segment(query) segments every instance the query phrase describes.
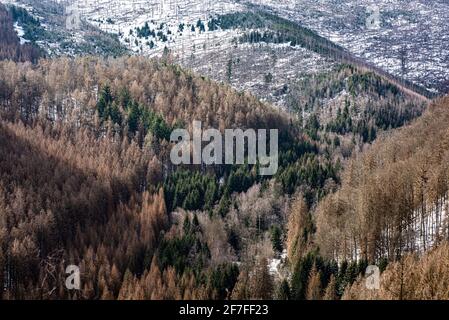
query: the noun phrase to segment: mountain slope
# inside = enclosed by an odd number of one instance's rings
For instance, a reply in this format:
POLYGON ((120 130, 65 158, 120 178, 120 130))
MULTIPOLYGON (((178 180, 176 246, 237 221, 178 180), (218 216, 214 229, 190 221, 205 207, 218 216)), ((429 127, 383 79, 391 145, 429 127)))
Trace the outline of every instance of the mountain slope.
POLYGON ((397 77, 426 88, 432 93, 441 94, 448 92, 448 79, 446 70, 448 66, 447 46, 448 28, 447 23, 449 10, 447 1, 408 0, 388 1, 355 0, 345 1, 334 0, 326 1, 305 0, 265 1, 250 0, 239 2, 254 4, 289 20, 298 22, 330 40, 340 45, 357 57, 397 77))
POLYGON ((1 296, 7 299, 63 299, 68 298, 89 299, 224 299, 231 294, 239 273, 236 260, 247 268, 253 268, 249 249, 262 241, 270 246, 268 234, 272 225, 281 222, 285 209, 281 205, 283 198, 274 196, 265 188, 254 194, 257 199, 264 197, 263 215, 266 225, 261 227, 262 212, 258 211, 260 238, 242 238, 257 229, 256 213, 245 212, 246 223, 230 218, 227 225, 223 218, 231 208, 233 193, 245 191, 259 182, 255 168, 241 167, 178 168, 171 163, 169 156, 172 145, 167 142, 167 136, 175 126, 191 129, 191 121, 201 119, 205 127, 228 128, 279 128, 282 144, 298 148, 290 150, 303 157, 306 151, 316 152, 314 147, 306 142, 293 142, 298 133, 289 118, 247 94, 240 94, 230 88, 193 75, 166 62, 135 57, 107 60, 91 58, 42 60, 36 65, 0 61, 0 249, 1 296), (78 292, 69 292, 64 288, 65 265, 68 261, 79 266, 83 273, 83 289, 78 292), (203 193, 208 201, 202 201, 198 191, 203 193))
POLYGON ((1 2, 6 5, 13 17, 17 29, 23 31, 22 37, 23 41, 30 42, 40 47, 49 56, 55 56, 68 55, 70 56, 92 54, 90 55, 114 56, 119 56, 129 53, 125 46, 121 44, 117 36, 102 31, 98 28, 81 20, 78 26, 71 26, 67 6, 67 2, 47 0, 40 1, 34 0, 4 0, 1 2))
POLYGON ((19 38, 14 27, 13 21, 13 17, 8 11, 4 5, 0 3, 0 60, 9 59, 16 61, 29 61, 36 62, 42 53, 40 51, 37 47, 23 41, 19 38))
POLYGON ((449 99, 443 99, 434 103, 424 115, 410 125, 379 139, 362 153, 356 154, 348 164, 343 174, 342 187, 338 192, 322 201, 317 210, 318 230, 317 236, 323 253, 330 254, 336 257, 366 258, 373 262, 383 258, 394 260, 407 252, 420 253, 430 249, 448 237, 447 202, 448 178, 448 138, 447 123, 449 116, 448 107, 449 99))
POLYGON ((69 3, 36 3, 31 0, 10 1, 31 9, 34 15, 44 21, 49 34, 55 34, 48 39, 39 39, 39 43, 47 50, 55 54, 65 54, 74 55, 96 53, 115 56, 127 53, 120 46, 125 46, 135 54, 149 56, 160 56, 170 53, 179 64, 220 81, 229 82, 239 90, 249 90, 262 99, 285 108, 286 91, 293 81, 301 74, 315 75, 317 72, 329 70, 335 63, 349 63, 378 73, 409 93, 425 100, 431 94, 418 86, 391 75, 381 69, 358 58, 334 43, 297 23, 294 19, 288 20, 271 13, 272 7, 259 7, 244 2, 228 1, 192 1, 163 2, 155 1, 144 4, 136 0, 128 0, 120 4, 109 1, 73 1, 69 3), (63 31, 68 18, 75 18, 80 21, 79 28, 63 31), (45 7, 52 8, 51 14, 45 13, 45 7))
POLYGON ((449 184, 448 178, 449 136, 447 125, 449 118, 449 98, 444 98, 433 103, 422 117, 407 126, 379 139, 364 151, 356 154, 343 171, 341 188, 336 192, 323 199, 312 213, 316 218, 317 231, 315 240, 323 256, 341 261, 348 259, 346 275, 355 274, 351 266, 364 261, 378 265, 382 271, 379 290, 368 290, 366 286, 366 277, 349 276, 349 284, 341 294, 343 299, 384 299, 391 300, 438 299, 447 299, 448 249, 447 240, 449 236, 448 196, 449 184))
POLYGON ((261 6, 241 1, 92 1, 8 0, 7 37, 14 44, 29 41, 45 48, 51 59, 22 63, 0 60, 0 288, 0 297, 8 299, 322 299, 336 299, 363 295, 358 286, 368 264, 377 264, 393 278, 392 287, 404 279, 396 275, 405 263, 411 267, 413 260, 401 260, 407 254, 424 255, 448 238, 447 203, 447 98, 428 107, 430 92, 372 65, 289 16, 290 0, 261 6), (272 177, 259 176, 259 165, 174 165, 170 159, 170 132, 181 127, 191 132, 194 120, 201 120, 204 128, 279 129, 279 171, 272 177), (67 263, 79 266, 83 275, 81 291, 68 292, 63 285, 67 263), (67 30, 67 14, 75 20, 83 16, 76 28, 67 30))

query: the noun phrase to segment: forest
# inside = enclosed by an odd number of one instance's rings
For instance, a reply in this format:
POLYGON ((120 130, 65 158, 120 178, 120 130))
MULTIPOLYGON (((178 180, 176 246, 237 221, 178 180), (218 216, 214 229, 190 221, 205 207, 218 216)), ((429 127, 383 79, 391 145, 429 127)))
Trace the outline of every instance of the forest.
POLYGON ((381 290, 377 292, 369 292, 362 284, 360 279, 344 293, 344 298, 355 299, 447 299, 447 283, 448 265, 447 260, 448 222, 447 212, 448 172, 448 132, 447 127, 449 102, 447 98, 442 98, 432 104, 423 116, 410 125, 380 139, 364 151, 354 154, 343 173, 341 188, 335 193, 326 197, 316 208, 314 213, 317 223, 316 242, 322 255, 332 259, 365 260, 383 265, 390 261, 383 274, 381 290))
POLYGON ((14 28, 14 17, 1 2, 0 4, 0 60, 9 59, 16 61, 22 61, 20 62, 29 61, 36 62, 42 55, 41 50, 37 47, 30 43, 21 44, 20 40, 14 28))
MULTIPOLYGON (((287 114, 275 111, 248 94, 239 93, 228 87, 194 75, 166 62, 134 57, 115 59, 92 58, 41 60, 37 65, 0 62, 1 148, 1 275, 4 299, 49 299, 66 298, 89 299, 131 299, 230 298, 239 282, 248 281, 248 273, 241 273, 237 263, 242 260, 249 273, 256 271, 271 289, 267 294, 264 286, 250 291, 252 295, 269 298, 274 288, 264 257, 256 258, 255 252, 266 251, 267 258, 273 251, 269 234, 275 224, 282 225, 286 210, 283 198, 271 193, 271 181, 260 181, 255 167, 203 168, 173 168, 168 158, 170 147, 167 137, 172 128, 185 126, 195 119, 201 119, 204 123, 221 129, 234 127, 279 128, 286 149, 295 146, 291 153, 301 155, 308 150, 318 158, 318 150, 310 143, 296 143, 293 138, 301 134, 287 114), (63 288, 64 266, 69 262, 80 266, 83 271, 83 289, 73 294, 63 288), (264 197, 264 204, 253 205, 264 197)), ((295 161, 296 156, 286 156, 285 165, 295 161)), ((253 286, 260 286, 260 281, 255 278, 253 286)))
MULTIPOLYGON (((289 93, 287 112, 276 109, 248 93, 240 92, 173 64, 169 54, 158 60, 139 57, 104 58, 94 57, 43 59, 38 61, 25 54, 4 56, 0 62, 0 288, 0 299, 288 299, 301 300, 446 298, 448 223, 447 218, 448 166, 447 99, 441 99, 429 105, 375 72, 347 64, 339 65, 331 71, 298 80, 289 93), (206 128, 279 129, 279 172, 273 177, 258 176, 258 165, 226 166, 174 166, 169 159, 171 147, 170 134, 176 127, 190 130, 194 120, 201 121, 206 128), (365 269, 370 264, 377 264, 382 272, 382 288, 376 292, 367 291, 364 285, 365 269), (65 267, 70 264, 79 266, 83 275, 81 291, 69 291, 65 286, 65 267), (273 271, 272 264, 281 262, 273 271)), ((11 14, 5 11, 1 16, 10 35, 15 34, 11 14)), ((21 48, 17 38, 10 36, 5 48, 21 48)), ((230 27, 240 19, 236 16, 228 21, 210 22, 230 27)), ((250 22, 259 23, 255 15, 250 22)))

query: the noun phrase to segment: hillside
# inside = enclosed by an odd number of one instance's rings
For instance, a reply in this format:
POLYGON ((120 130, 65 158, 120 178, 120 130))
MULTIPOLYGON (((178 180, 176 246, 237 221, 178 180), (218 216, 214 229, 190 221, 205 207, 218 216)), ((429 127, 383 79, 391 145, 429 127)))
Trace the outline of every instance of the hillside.
POLYGON ((8 11, 4 5, 0 3, 0 60, 9 59, 16 61, 29 61, 36 62, 38 58, 42 55, 42 52, 35 46, 20 39, 14 27, 14 22, 13 17, 8 11))
MULTIPOLYGON (((207 298, 225 299, 232 290, 239 274, 236 261, 246 268, 252 268, 254 255, 262 241, 266 251, 263 256, 269 258, 273 255, 269 235, 272 226, 282 223, 286 208, 282 206, 282 197, 275 196, 268 181, 261 181, 252 167, 200 168, 174 168, 168 157, 171 146, 167 141, 167 135, 175 126, 189 128, 191 119, 202 119, 205 125, 220 128, 240 127, 278 128, 284 145, 294 157, 282 165, 286 165, 298 157, 316 158, 315 165, 320 166, 316 146, 306 141, 296 140, 300 135, 286 115, 272 109, 251 96, 193 75, 173 65, 141 58, 123 58, 119 60, 102 60, 98 58, 43 60, 37 66, 0 62, 1 91, 0 158, 0 232, 2 297, 6 299, 32 298, 37 299, 70 298, 58 279, 64 276, 64 264, 68 261, 81 266, 85 275, 83 291, 74 293, 78 299, 207 298), (241 206, 247 208, 263 197, 264 205, 240 216, 232 212, 241 206), (248 199, 235 195, 251 188, 251 195, 248 199), (259 222, 258 238, 247 236, 256 230, 259 222), (199 198, 198 190, 207 195, 199 198)), ((260 271, 266 276, 266 263, 260 271)), ((253 291, 255 295, 272 293, 253 291)))
POLYGON ((121 56, 129 53, 125 46, 121 44, 117 36, 109 34, 92 25, 80 20, 79 26, 75 27, 71 25, 68 19, 66 2, 60 1, 45 0, 41 1, 33 0, 2 0, 2 3, 8 8, 13 18, 16 32, 20 33, 22 41, 30 42, 43 50, 47 56, 77 56, 82 55, 121 56))
MULTIPOLYGON (((328 136, 334 130, 308 119, 304 125, 289 115, 262 103, 252 95, 238 92, 227 86, 193 74, 163 60, 151 60, 136 57, 109 59, 87 58, 44 60, 35 65, 0 62, 1 162, 2 259, 4 298, 69 298, 55 279, 62 277, 63 262, 69 260, 83 268, 89 275, 82 290, 76 297, 85 299, 128 298, 142 299, 197 298, 271 298, 283 287, 279 274, 290 272, 284 262, 273 270, 267 267, 281 258, 287 231, 287 220, 298 205, 289 206, 299 192, 304 198, 306 207, 313 207, 324 196, 334 191, 340 180, 340 167, 353 152, 371 140, 363 140, 363 132, 345 126, 345 132, 334 132, 342 137, 341 144, 328 136), (191 121, 200 119, 206 127, 225 128, 276 128, 280 130, 279 171, 272 179, 259 177, 255 166, 176 167, 169 160, 171 146, 167 141, 173 128, 191 129, 191 121), (254 291, 240 291, 247 281, 253 281, 254 291), (159 283, 157 289, 148 291, 148 283, 159 283), (226 278, 217 278, 224 271, 226 278), (256 271, 257 277, 248 278, 256 271)), ((344 66, 337 77, 320 77, 324 83, 334 83, 330 96, 322 97, 316 93, 308 93, 309 108, 321 110, 322 106, 313 102, 315 96, 320 101, 347 89, 349 94, 361 98, 365 92, 371 92, 370 99, 379 101, 365 110, 365 120, 379 122, 379 130, 402 125, 419 115, 423 104, 409 99, 395 87, 368 73, 359 79, 358 71, 344 66), (397 107, 398 114, 381 118, 383 101, 397 107), (399 112, 406 109, 417 111, 408 115, 399 112)), ((319 92, 320 81, 315 86, 319 92)))
POLYGON ((318 236, 326 239, 326 243, 333 243, 334 248, 328 248, 323 244, 322 248, 323 252, 346 255, 356 254, 372 260, 383 258, 393 259, 407 252, 417 253, 426 251, 447 237, 447 223, 445 213, 447 190, 446 171, 447 141, 448 100, 444 99, 433 104, 425 114, 411 125, 377 141, 363 152, 357 155, 349 162, 342 181, 342 187, 338 193, 326 199, 318 209, 318 219, 320 223, 318 229, 318 236), (328 224, 333 225, 335 239, 330 238, 326 228, 328 224), (336 229, 332 223, 334 214, 338 214, 340 228, 336 229), (344 244, 336 239, 347 239, 344 244), (332 212, 329 207, 335 208, 338 212, 332 212), (349 227, 355 223, 356 229, 349 227), (340 204, 336 207, 334 201, 340 204), (347 236, 342 234, 350 232, 347 236), (346 221, 346 215, 350 220, 346 221), (357 239, 354 243, 351 239, 357 239))
MULTIPOLYGON (((286 94, 291 86, 299 77, 310 76, 329 70, 337 64, 343 63, 374 71, 419 99, 434 95, 417 82, 413 83, 396 74, 392 76, 387 71, 352 54, 347 50, 292 19, 284 19, 267 7, 258 7, 247 3, 228 0, 215 2, 205 1, 183 1, 171 2, 128 0, 124 2, 102 1, 37 2, 33 0, 7 0, 12 4, 26 10, 39 21, 43 22, 37 37, 32 38, 52 56, 94 54, 113 56, 128 54, 159 57, 169 54, 178 64, 219 81, 229 83, 238 90, 250 91, 261 99, 283 108, 286 106, 286 94), (67 29, 68 18, 78 21, 77 27, 67 29)), ((18 21, 20 27, 27 29, 27 25, 18 21)))
MULTIPOLYGON (((289 235, 291 257, 299 257, 296 272, 298 279, 304 279, 311 271, 310 261, 323 257, 325 261, 340 261, 347 271, 336 275, 337 282, 332 284, 337 293, 345 299, 446 299, 447 290, 441 282, 447 273, 447 260, 444 256, 447 249, 448 227, 447 207, 448 191, 448 141, 447 123, 449 116, 449 100, 445 98, 435 102, 422 116, 410 125, 382 137, 362 151, 355 153, 342 172, 341 187, 335 192, 325 197, 310 212, 305 208, 299 208, 290 225, 294 227, 289 235), (380 291, 371 291, 366 289, 362 272, 364 263, 377 264, 383 272, 380 291), (304 219, 308 216, 313 217, 312 222, 317 228, 312 237, 304 238, 305 230, 311 230, 304 219), (309 250, 319 250, 319 257, 304 256, 304 246, 309 246, 309 250)), ((318 270, 324 275, 326 271, 320 266, 318 270)))
MULTIPOLYGON (((4 0, 0 6, 0 270, 0 300, 44 299, 119 300, 306 300, 447 298, 448 194, 449 98, 434 98, 446 91, 441 68, 441 56, 424 59, 421 54, 434 55, 427 46, 399 71, 389 52, 377 50, 391 30, 385 26, 383 36, 373 29, 368 36, 362 29, 364 7, 351 2, 329 1, 329 7, 307 0, 261 1, 149 0, 4 0), (206 145, 207 133, 222 150, 213 148, 213 157, 228 156, 228 129, 241 130, 243 142, 231 136, 232 153, 245 152, 238 164, 175 163, 182 144, 170 140, 173 132, 181 130, 183 135, 202 140, 181 148, 194 158, 206 145), (373 293, 365 286, 367 267, 375 265, 381 270, 381 288, 373 293), (65 284, 67 265, 78 266, 82 275, 80 290, 71 290, 65 284), (251 160, 250 150, 271 154, 277 170, 270 177, 262 174, 264 156, 251 160), (373 57, 353 46, 353 40, 370 40, 363 46, 373 57), (269 147, 254 142, 248 129, 259 130, 256 140, 264 140, 269 147), (413 73, 404 72, 420 62, 424 65, 413 73), (201 120, 202 130, 213 129, 199 133, 195 123, 201 120), (321 25, 331 15, 329 26, 321 25), (429 73, 429 64, 439 72, 429 73), (268 140, 259 135, 270 132, 268 140)), ((444 3, 415 0, 407 10, 409 19, 425 20, 428 8, 445 8, 444 3)), ((397 5, 382 1, 383 14, 390 16, 397 5)), ((404 47, 403 28, 398 27, 400 45, 404 47)), ((382 20, 394 26, 394 17, 382 20)))
MULTIPOLYGON (((354 0, 344 1, 334 0, 326 1, 304 0, 268 0, 261 3, 264 9, 289 20, 297 22, 348 50, 352 55, 397 77, 426 88, 432 93, 443 94, 448 93, 448 77, 446 72, 448 65, 448 57, 446 53, 448 48, 448 28, 447 23, 449 10, 447 1, 410 0, 386 1, 354 0)), ((256 0, 246 0, 239 3, 248 3, 260 6, 261 2, 256 0)))

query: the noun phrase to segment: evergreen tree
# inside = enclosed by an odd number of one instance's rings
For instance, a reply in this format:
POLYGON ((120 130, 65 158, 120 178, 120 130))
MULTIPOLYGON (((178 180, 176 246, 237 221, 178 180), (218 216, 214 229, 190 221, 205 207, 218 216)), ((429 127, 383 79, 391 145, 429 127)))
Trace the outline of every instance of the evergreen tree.
POLYGON ((282 233, 282 231, 279 226, 273 226, 271 230, 271 239, 273 247, 273 248, 275 251, 276 252, 282 252, 283 248, 282 233))
POLYGON ((278 290, 277 299, 280 300, 290 300, 291 298, 291 296, 290 287, 288 282, 285 278, 281 283, 279 288, 278 290))
POLYGON ((133 134, 138 131, 139 125, 139 121, 141 114, 139 106, 137 102, 130 102, 131 105, 128 117, 128 125, 129 131, 133 134))
POLYGON ((310 273, 312 269, 314 262, 314 258, 312 253, 308 253, 304 258, 300 258, 296 264, 292 278, 292 294, 294 299, 299 300, 305 300, 306 298, 307 291, 309 280, 310 273))

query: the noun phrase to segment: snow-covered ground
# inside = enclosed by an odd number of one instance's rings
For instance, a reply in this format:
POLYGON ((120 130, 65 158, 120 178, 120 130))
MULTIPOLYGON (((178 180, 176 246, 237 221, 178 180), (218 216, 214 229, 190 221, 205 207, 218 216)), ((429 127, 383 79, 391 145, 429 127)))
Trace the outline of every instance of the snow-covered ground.
POLYGON ((443 239, 447 239, 449 223, 448 208, 449 204, 448 200, 445 198, 439 200, 436 205, 428 206, 426 208, 426 212, 422 213, 422 210, 416 213, 416 217, 412 224, 412 225, 408 232, 408 236, 414 239, 413 243, 413 248, 410 248, 415 252, 423 253, 432 248, 437 243, 443 239))
MULTIPOLYGON (((425 205, 415 210, 412 218, 407 221, 402 222, 403 227, 401 249, 404 252, 414 253, 420 255, 425 253, 439 245, 443 241, 449 238, 449 197, 446 195, 434 203, 425 205)), ((383 256, 393 258, 389 255, 396 255, 396 252, 387 252, 385 248, 389 245, 389 241, 398 241, 394 239, 397 234, 398 229, 386 228, 382 233, 382 237, 384 241, 383 245, 378 246, 379 253, 383 256)), ((361 257, 361 247, 353 247, 354 251, 352 259, 358 261, 361 257)), ((336 260, 343 261, 345 257, 336 260)))
POLYGON ((346 48, 354 54, 397 76, 405 78, 417 84, 425 86, 431 91, 449 92, 449 22, 449 2, 441 0, 430 1, 426 0, 348 0, 344 1, 338 0, 248 0, 247 2, 261 5, 288 19, 296 21, 325 37, 346 48), (377 9, 379 24, 374 27, 367 23, 368 19, 376 16, 377 9))
POLYGON ((276 279, 277 280, 281 280, 288 276, 286 273, 286 268, 285 270, 287 258, 287 250, 284 250, 279 256, 272 259, 268 261, 268 268, 270 275, 276 279))
POLYGON ((16 22, 14 25, 14 28, 17 33, 18 36, 20 40, 21 45, 29 42, 29 40, 23 38, 23 37, 25 34, 25 33, 22 27, 16 22))
POLYGON ((124 45, 136 53, 151 56, 161 55, 166 47, 174 52, 190 52, 203 46, 212 47, 218 44, 225 44, 229 38, 233 37, 236 33, 217 30, 213 32, 209 30, 208 23, 212 17, 219 15, 243 10, 245 8, 234 1, 222 0, 218 1, 204 0, 72 0, 70 5, 72 15, 79 15, 80 19, 86 21, 106 32, 117 34, 124 45), (145 27, 145 23, 156 36, 139 37, 135 29, 145 27), (198 25, 199 20, 204 28, 203 31, 198 25))
POLYGON ((120 34, 120 41, 135 53, 153 56, 162 54, 166 47, 183 58, 196 54, 203 48, 209 49, 222 46, 219 51, 228 51, 229 45, 236 32, 210 31, 207 22, 216 15, 239 11, 248 10, 247 4, 255 4, 312 29, 321 35, 341 45, 359 57, 395 75, 424 86, 434 92, 444 92, 449 89, 449 8, 448 1, 406 0, 345 0, 249 0, 243 1, 229 0, 64 0, 77 8, 81 18, 105 31, 120 34), (147 21, 150 29, 165 35, 144 39, 137 37, 135 30, 144 26, 147 21), (379 22, 371 28, 367 23, 368 19, 373 17, 379 22), (199 20, 204 24, 204 31, 200 31, 196 26, 199 20), (185 25, 181 32, 180 25, 185 25), (377 20, 376 9, 379 13, 377 20))
POLYGON ((183 66, 190 68, 201 74, 206 75, 218 81, 227 82, 239 90, 251 92, 263 100, 281 107, 285 106, 285 101, 290 86, 300 77, 305 74, 315 74, 330 70, 334 62, 306 49, 299 46, 292 47, 286 44, 269 44, 265 43, 251 44, 244 43, 233 45, 224 45, 218 50, 198 50, 197 55, 188 55, 180 61, 183 66))
POLYGON ((234 0, 120 0, 82 0, 60 1, 68 6, 70 15, 76 15, 79 20, 87 22, 106 32, 118 35, 121 43, 134 53, 151 57, 160 56, 168 49, 176 59, 178 63, 199 73, 208 76, 217 81, 228 82, 237 89, 250 91, 262 99, 282 107, 285 105, 286 88, 299 74, 320 72, 329 69, 333 62, 301 47, 292 47, 287 44, 238 44, 235 40, 243 34, 243 30, 232 30, 210 29, 209 21, 218 15, 249 10, 246 6, 234 0))
MULTIPOLYGON (((424 86, 435 92, 444 92, 449 89, 449 8, 448 1, 406 0, 258 0, 62 0, 2 0, 6 3, 11 3, 32 9, 38 3, 56 3, 60 6, 65 19, 71 18, 94 26, 108 33, 117 35, 120 43, 135 54, 150 56, 161 56, 167 48, 183 65, 217 80, 228 81, 239 90, 250 90, 263 99, 280 105, 284 104, 283 89, 293 77, 307 69, 313 71, 329 68, 329 62, 301 48, 283 48, 279 45, 270 47, 278 57, 274 65, 271 60, 268 45, 260 49, 260 57, 254 53, 255 45, 248 49, 233 42, 243 30, 209 30, 208 21, 217 15, 248 10, 252 10, 251 5, 260 6, 285 18, 296 21, 344 47, 361 58, 393 74, 424 86), (227 80, 226 69, 228 60, 247 62, 248 75, 238 71, 238 63, 233 75, 227 80), (373 15, 373 9, 377 6, 379 13, 378 25, 368 28, 367 19, 373 15), (273 83, 264 82, 265 76, 273 74, 273 83), (252 66, 256 66, 262 71, 257 74, 252 66), (147 27, 146 34, 137 31, 147 27), (292 68, 286 68, 290 62, 292 68), (251 78, 247 82, 242 78, 251 78)), ((50 54, 77 54, 70 44, 81 44, 86 41, 84 31, 75 29, 68 32, 63 47, 50 41, 41 43, 50 54)))

